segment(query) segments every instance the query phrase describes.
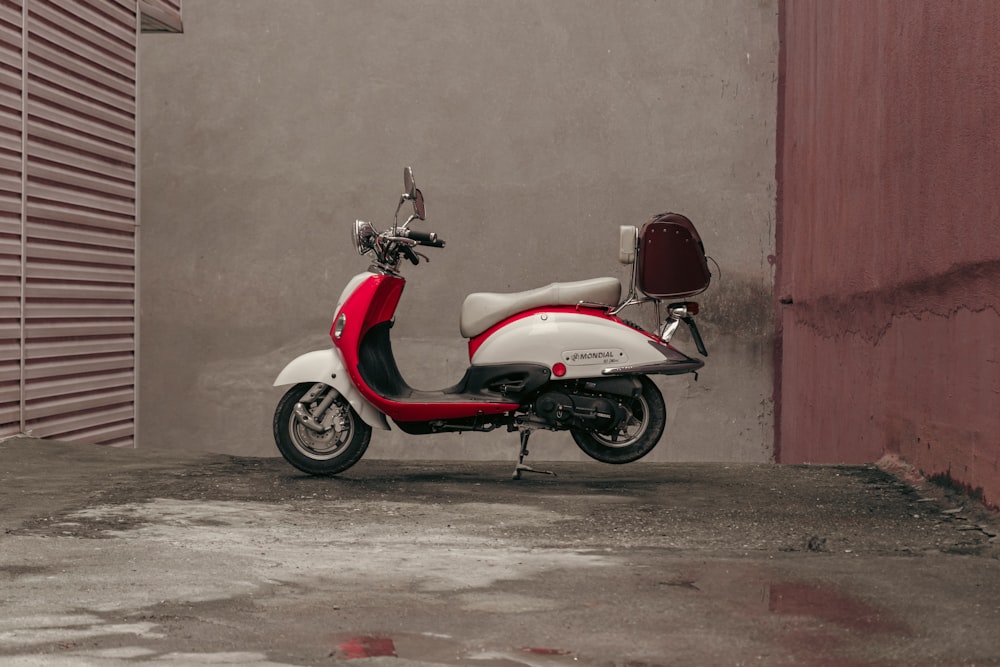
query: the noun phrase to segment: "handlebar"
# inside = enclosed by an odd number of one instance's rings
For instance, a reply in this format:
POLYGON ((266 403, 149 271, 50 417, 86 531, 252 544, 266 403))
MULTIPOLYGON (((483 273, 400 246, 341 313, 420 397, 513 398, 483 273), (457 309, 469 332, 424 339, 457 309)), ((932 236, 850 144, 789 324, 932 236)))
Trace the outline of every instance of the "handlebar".
POLYGON ((407 229, 398 230, 399 237, 407 238, 414 241, 419 245, 441 248, 445 247, 445 242, 437 237, 437 234, 433 232, 425 232, 407 229))

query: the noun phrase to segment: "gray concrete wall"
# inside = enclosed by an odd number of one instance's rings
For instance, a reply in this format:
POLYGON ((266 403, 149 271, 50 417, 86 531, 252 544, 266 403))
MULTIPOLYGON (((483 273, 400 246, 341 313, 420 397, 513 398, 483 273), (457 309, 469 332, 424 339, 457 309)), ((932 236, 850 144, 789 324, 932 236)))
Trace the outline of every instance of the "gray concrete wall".
MULTIPOLYGON (((187 447, 251 455, 274 454, 269 421, 280 391, 270 385, 282 365, 303 351, 325 347, 332 309, 344 281, 368 265, 347 242, 355 217, 387 224, 401 189, 401 167, 411 164, 429 205, 426 227, 449 242, 425 265, 405 270, 409 281, 393 333, 400 366, 411 385, 428 389, 454 383, 468 365, 465 342, 458 333, 459 306, 466 292, 527 289, 556 280, 627 274, 615 259, 619 224, 638 224, 667 209, 692 217, 722 271, 703 297, 703 330, 711 355, 698 383, 685 376, 660 380, 668 405, 668 432, 649 460, 764 461, 772 452, 772 275, 777 47, 776 1, 585 2, 574 0, 534 2, 267 0, 184 0, 185 34, 143 40, 141 56, 142 174, 140 447, 187 447)), ((369 457, 514 458, 517 438, 506 433, 420 438, 395 432, 374 434, 369 457)), ((536 436, 533 458, 580 459, 567 433, 536 436)))

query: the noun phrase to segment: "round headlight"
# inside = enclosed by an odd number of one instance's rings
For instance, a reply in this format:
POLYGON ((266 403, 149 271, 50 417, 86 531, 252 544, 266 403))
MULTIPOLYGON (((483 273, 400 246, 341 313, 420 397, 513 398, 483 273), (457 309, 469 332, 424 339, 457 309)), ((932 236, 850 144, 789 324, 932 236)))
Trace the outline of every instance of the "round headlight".
POLYGON ((352 240, 359 254, 363 255, 372 250, 377 233, 371 223, 360 220, 357 220, 352 230, 352 240))

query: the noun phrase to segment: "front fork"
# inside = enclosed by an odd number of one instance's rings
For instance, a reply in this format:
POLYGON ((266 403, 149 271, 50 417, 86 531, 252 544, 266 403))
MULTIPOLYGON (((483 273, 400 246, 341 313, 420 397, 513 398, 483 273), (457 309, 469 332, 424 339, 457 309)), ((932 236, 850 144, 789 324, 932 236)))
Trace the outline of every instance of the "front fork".
POLYGON ((294 407, 294 412, 299 421, 309 429, 317 433, 327 433, 333 426, 333 422, 339 411, 328 411, 339 394, 335 389, 323 383, 316 383, 302 398, 294 407), (315 408, 310 410, 308 406, 323 394, 323 390, 328 390, 326 394, 315 408))

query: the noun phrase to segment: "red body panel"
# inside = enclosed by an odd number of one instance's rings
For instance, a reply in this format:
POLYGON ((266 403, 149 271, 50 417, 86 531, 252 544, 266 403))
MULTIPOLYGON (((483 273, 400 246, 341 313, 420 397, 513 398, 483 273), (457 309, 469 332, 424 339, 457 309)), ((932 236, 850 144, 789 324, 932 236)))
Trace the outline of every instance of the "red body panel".
POLYGON ((331 339, 342 355, 352 382, 358 390, 373 406, 396 421, 417 422, 509 413, 518 407, 518 403, 495 403, 484 401, 449 400, 457 397, 442 393, 420 392, 423 399, 430 393, 436 400, 390 400, 376 393, 364 382, 359 370, 359 351, 361 342, 372 327, 392 319, 405 285, 405 280, 395 276, 372 274, 346 300, 334 319, 334 323, 344 314, 345 324, 341 337, 336 339, 331 326, 331 339))

